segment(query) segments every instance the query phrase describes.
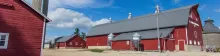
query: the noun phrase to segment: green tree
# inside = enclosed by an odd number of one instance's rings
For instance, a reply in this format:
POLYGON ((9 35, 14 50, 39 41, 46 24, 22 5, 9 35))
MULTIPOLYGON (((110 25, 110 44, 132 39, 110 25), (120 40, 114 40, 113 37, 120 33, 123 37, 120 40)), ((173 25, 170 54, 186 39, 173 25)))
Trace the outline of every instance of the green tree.
POLYGON ((80 32, 79 28, 76 28, 74 33, 75 35, 79 35, 79 30, 80 32))

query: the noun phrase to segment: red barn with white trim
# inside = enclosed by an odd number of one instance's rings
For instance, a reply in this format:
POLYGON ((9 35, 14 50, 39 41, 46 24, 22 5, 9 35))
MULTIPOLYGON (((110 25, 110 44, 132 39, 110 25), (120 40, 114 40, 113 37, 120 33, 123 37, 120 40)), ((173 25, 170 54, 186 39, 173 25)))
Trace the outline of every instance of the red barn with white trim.
POLYGON ((44 27, 47 21, 48 23, 49 21, 46 16, 45 16, 41 13, 35 10, 24 2, 25 1, 19 0, 0 0, 0 56, 39 56, 41 55, 42 43, 42 36, 44 31, 44 27))
MULTIPOLYGON (((131 41, 133 38, 135 33, 139 34, 141 39, 140 41, 139 48, 143 50, 158 50, 157 23, 156 22, 157 17, 156 14, 149 14, 151 15, 146 15, 135 17, 128 17, 131 19, 124 20, 117 22, 113 22, 105 24, 95 26, 90 29, 87 35, 86 43, 87 47, 102 46, 110 47, 114 50, 132 50, 137 49, 137 47, 135 47, 133 40, 131 43, 131 41), (110 42, 108 42, 108 35, 111 35, 112 32, 114 36, 110 42)), ((164 51, 168 50, 171 51, 201 51, 203 46, 202 33, 202 26, 199 14, 197 10, 197 9, 199 5, 197 3, 196 5, 192 5, 174 9, 165 11, 160 13, 159 14, 159 33, 160 49, 164 51)))
POLYGON ((83 39, 78 35, 72 35, 68 36, 64 36, 59 39, 56 44, 57 47, 60 48, 85 48, 86 47, 86 43, 84 39, 83 39))

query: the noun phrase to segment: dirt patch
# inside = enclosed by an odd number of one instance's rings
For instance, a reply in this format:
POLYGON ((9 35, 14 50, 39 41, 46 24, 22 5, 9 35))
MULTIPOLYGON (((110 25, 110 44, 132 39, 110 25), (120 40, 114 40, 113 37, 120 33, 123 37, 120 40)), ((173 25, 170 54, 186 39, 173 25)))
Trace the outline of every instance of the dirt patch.
POLYGON ((105 51, 101 53, 97 53, 89 51, 86 49, 57 49, 53 50, 45 49, 43 51, 44 56, 80 56, 78 55, 83 56, 220 56, 220 53, 215 53, 199 52, 165 52, 161 53, 155 52, 147 52, 131 51, 110 51, 112 50, 105 51))

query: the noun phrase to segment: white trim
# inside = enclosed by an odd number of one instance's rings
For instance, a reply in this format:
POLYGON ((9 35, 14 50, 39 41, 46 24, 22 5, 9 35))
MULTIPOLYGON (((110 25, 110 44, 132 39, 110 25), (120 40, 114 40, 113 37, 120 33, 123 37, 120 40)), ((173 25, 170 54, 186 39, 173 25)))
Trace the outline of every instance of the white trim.
POLYGON ((7 49, 8 45, 9 35, 9 33, 0 33, 0 38, 1 40, 1 35, 6 35, 6 37, 4 41, 5 41, 4 46, 0 46, 0 49, 7 49))
POLYGON ((185 29, 186 31, 186 42, 187 40, 186 44, 188 44, 188 30, 186 25, 185 29))
POLYGON ((164 51, 166 51, 166 39, 164 39, 164 51))
POLYGON ((192 44, 192 40, 189 40, 189 44, 192 44))
POLYGON ((182 41, 184 42, 184 52, 185 50, 185 40, 178 40, 178 50, 180 51, 180 50, 179 46, 180 48, 179 42, 182 41))
POLYGON ((197 38, 198 34, 197 36, 197 31, 194 31, 194 37, 197 38))
POLYGON ((44 19, 43 28, 42 38, 41 43, 42 41, 41 45, 40 56, 43 56, 43 51, 42 53, 44 42, 45 32, 46 20, 47 19, 44 19))

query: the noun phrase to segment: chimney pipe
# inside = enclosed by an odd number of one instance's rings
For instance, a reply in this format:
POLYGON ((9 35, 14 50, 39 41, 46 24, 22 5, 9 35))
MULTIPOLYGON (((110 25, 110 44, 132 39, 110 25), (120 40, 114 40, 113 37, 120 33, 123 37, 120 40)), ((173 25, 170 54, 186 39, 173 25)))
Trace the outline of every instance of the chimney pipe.
POLYGON ((110 16, 109 21, 110 19, 110 24, 112 22, 112 18, 110 16))
POLYGON ((128 16, 128 19, 131 19, 132 17, 132 13, 130 12, 128 16))

